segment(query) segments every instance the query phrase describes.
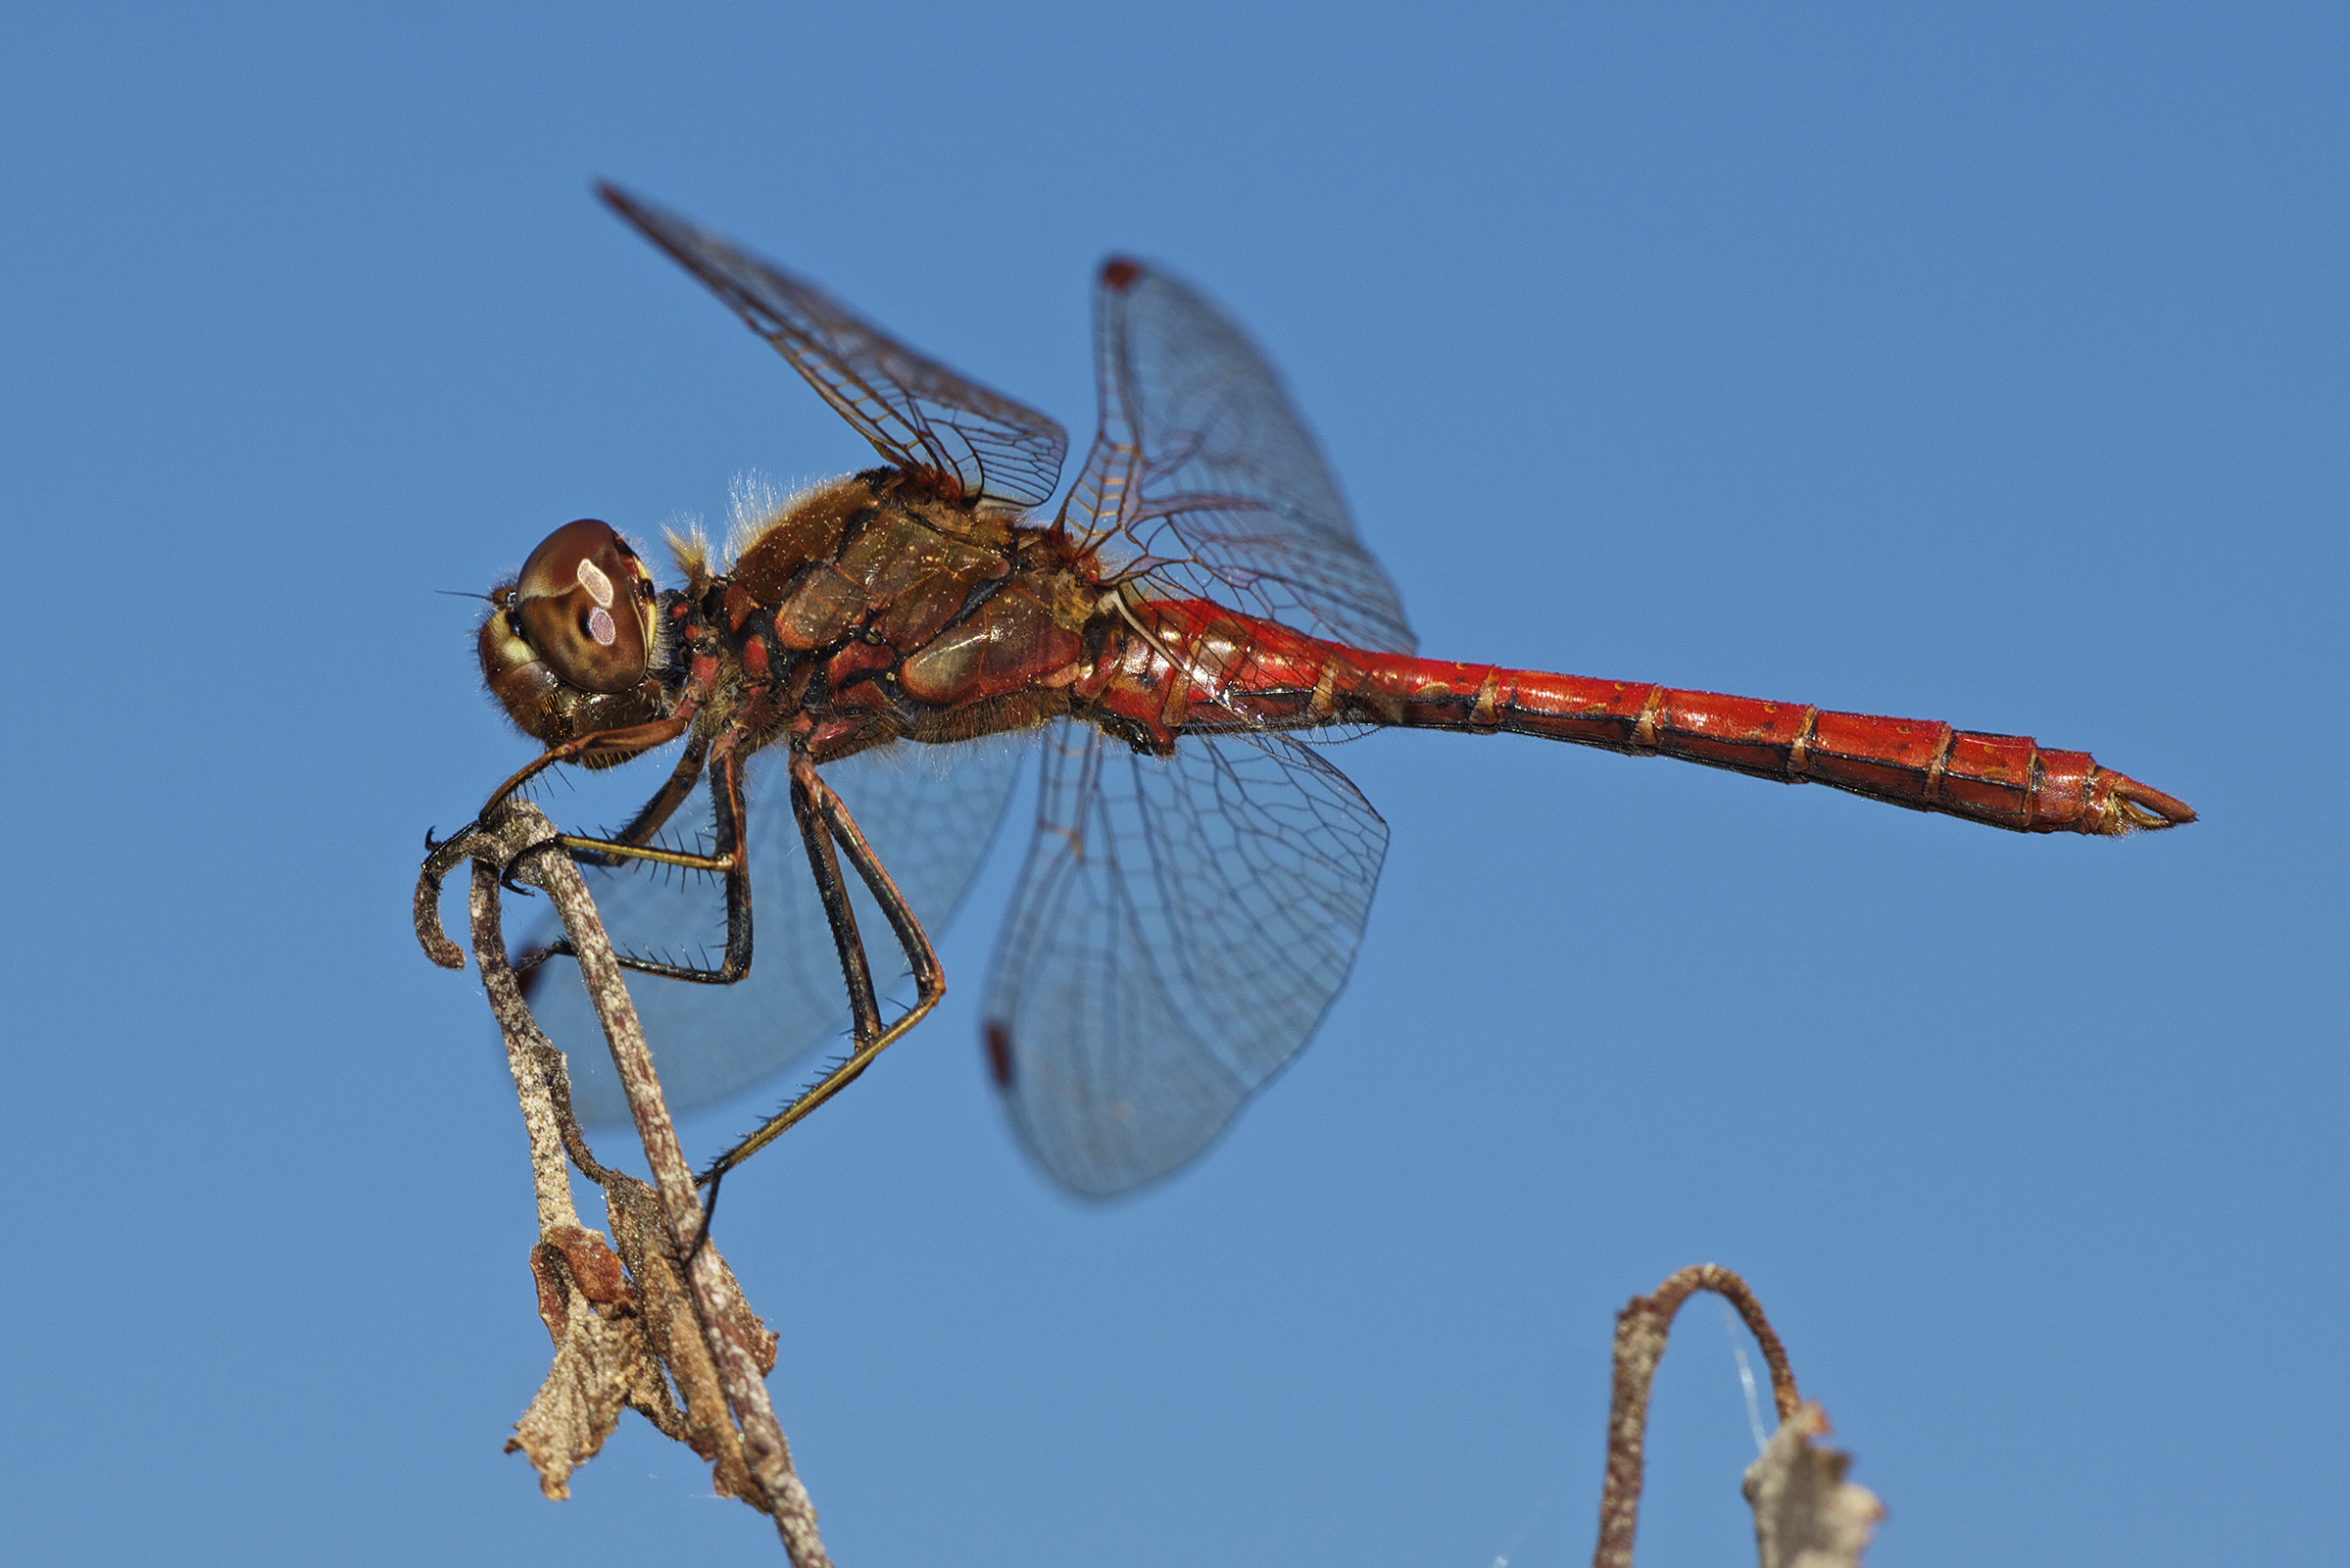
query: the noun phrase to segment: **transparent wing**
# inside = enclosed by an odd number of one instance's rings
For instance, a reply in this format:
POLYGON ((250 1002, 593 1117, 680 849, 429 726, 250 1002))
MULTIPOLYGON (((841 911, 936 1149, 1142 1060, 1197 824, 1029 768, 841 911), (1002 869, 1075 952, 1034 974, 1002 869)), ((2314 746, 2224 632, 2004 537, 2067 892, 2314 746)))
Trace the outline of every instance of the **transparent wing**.
POLYGON ((990 1054, 1014 1126, 1035 1156, 1060 1184, 1084 1196, 1111 1197, 1169 1173, 1207 1148, 1246 1101, 1298 1053, 1346 978, 1362 933, 1387 844, 1386 824, 1340 771, 1279 734, 1184 739, 1171 759, 1144 756, 1098 732, 1063 721, 1047 734, 1036 835, 999 947, 986 1006, 990 1054))
POLYGON ((1041 506, 1056 488, 1068 442, 1061 426, 1044 415, 972 383, 861 320, 811 285, 665 211, 608 184, 598 190, 609 205, 706 284, 787 358, 824 399, 897 466, 928 471, 967 497, 986 496, 1023 506, 1041 506))
POLYGON ((1117 258, 1102 270, 1096 304, 1096 348, 1101 429, 1060 514, 1062 525, 1128 571, 1144 571, 1169 596, 1214 599, 1326 639, 1384 652, 1409 652, 1415 643, 1392 581, 1359 542, 1334 479, 1270 366, 1238 327, 1191 288, 1139 263, 1117 258))
MULTIPOLYGON (((848 1014, 844 982, 790 805, 787 771, 779 750, 755 757, 746 785, 753 890, 754 955, 750 975, 733 986, 702 985, 632 974, 630 984, 672 1111, 682 1112, 719 1101, 773 1077, 830 1040, 846 1045, 848 1014)), ((987 854, 1032 736, 943 747, 905 745, 863 754, 822 768, 935 941, 944 930, 987 854)), ((723 895, 715 880, 636 861, 619 868, 583 868, 608 928, 624 952, 713 964, 723 948, 723 895)), ((574 962, 556 957, 530 993, 541 1025, 568 1056, 576 1106, 583 1121, 606 1123, 627 1119, 625 1101, 574 962)), ((879 988, 908 975, 886 919, 852 873, 853 897, 879 988)), ((541 944, 558 933, 552 925, 533 936, 541 944)))

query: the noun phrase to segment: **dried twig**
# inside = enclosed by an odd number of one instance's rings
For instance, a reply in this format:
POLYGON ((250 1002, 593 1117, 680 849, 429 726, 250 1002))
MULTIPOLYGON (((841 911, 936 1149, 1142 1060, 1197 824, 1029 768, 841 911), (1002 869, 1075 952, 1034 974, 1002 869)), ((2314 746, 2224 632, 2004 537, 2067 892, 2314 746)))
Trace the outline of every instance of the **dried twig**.
MULTIPOLYGON (((669 1121, 619 965, 576 868, 553 844, 553 828, 535 808, 513 804, 484 831, 432 848, 415 905, 419 940, 436 962, 461 968, 464 957, 438 927, 438 882, 463 859, 473 858, 473 941, 493 1009, 500 1018, 530 1140, 542 1239, 531 1259, 558 1360, 511 1445, 528 1450, 550 1496, 563 1496, 568 1471, 598 1449, 624 1408, 633 1407, 712 1462, 715 1487, 771 1514, 796 1568, 830 1568, 761 1380, 773 1364, 774 1339, 754 1316, 714 1247, 701 1243, 704 1213, 669 1121), (606 1032, 657 1183, 653 1189, 597 1164, 572 1119, 564 1060, 532 1020, 505 956, 496 897, 502 879, 515 875, 547 890, 554 900, 606 1032), (576 1222, 564 1156, 605 1189, 618 1255, 576 1222)), ((1800 1401, 1788 1357, 1754 1295, 1738 1274, 1710 1263, 1682 1269, 1619 1312, 1596 1568, 1631 1568, 1643 1473, 1645 1426, 1652 1383, 1676 1313, 1690 1294, 1710 1290, 1731 1302, 1756 1338, 1770 1372, 1781 1428, 1744 1479, 1763 1568, 1854 1568, 1884 1508, 1871 1494, 1842 1480, 1848 1456, 1811 1445, 1828 1426, 1820 1407, 1800 1401)))
POLYGON ((1674 1315, 1689 1295, 1701 1290, 1712 1291, 1729 1300, 1755 1336, 1770 1370, 1776 1406, 1783 1424, 1799 1408, 1794 1378, 1784 1348, 1754 1296, 1739 1275, 1714 1264, 1688 1266, 1668 1277, 1650 1297, 1636 1297, 1618 1315, 1614 1344, 1608 1448, 1594 1568, 1631 1568, 1644 1462, 1644 1433, 1651 1387, 1674 1315))
POLYGON ((541 1239, 532 1255, 542 1316, 558 1346, 556 1364, 510 1444, 529 1453, 549 1496, 566 1495, 569 1471, 599 1450, 624 1408, 633 1407, 712 1463, 714 1488, 771 1515, 795 1568, 829 1568, 811 1503, 796 1473, 762 1382, 774 1359, 775 1342, 751 1309, 714 1246, 701 1245, 704 1215, 609 939, 574 864, 553 844, 554 828, 535 808, 513 802, 489 825, 431 848, 417 886, 415 910, 418 939, 435 963, 462 968, 463 954, 439 927, 440 881, 464 859, 473 859, 472 937, 492 1009, 499 1018, 529 1137, 541 1239), (496 897, 503 878, 535 883, 553 898, 607 1035, 655 1180, 653 1188, 600 1165, 572 1118, 564 1059, 532 1020, 505 955, 496 897), (577 1222, 564 1156, 604 1189, 618 1255, 577 1222))

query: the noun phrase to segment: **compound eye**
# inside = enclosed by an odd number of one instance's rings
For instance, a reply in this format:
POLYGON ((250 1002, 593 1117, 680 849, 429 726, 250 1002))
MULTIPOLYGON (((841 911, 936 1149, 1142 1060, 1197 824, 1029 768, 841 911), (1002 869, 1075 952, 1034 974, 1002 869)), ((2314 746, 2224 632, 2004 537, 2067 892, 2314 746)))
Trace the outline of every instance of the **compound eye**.
POLYGON ((523 639, 565 683, 593 693, 621 693, 640 685, 648 673, 653 597, 651 578, 640 562, 606 522, 582 518, 556 530, 535 549, 525 564, 516 590, 514 613, 523 639))

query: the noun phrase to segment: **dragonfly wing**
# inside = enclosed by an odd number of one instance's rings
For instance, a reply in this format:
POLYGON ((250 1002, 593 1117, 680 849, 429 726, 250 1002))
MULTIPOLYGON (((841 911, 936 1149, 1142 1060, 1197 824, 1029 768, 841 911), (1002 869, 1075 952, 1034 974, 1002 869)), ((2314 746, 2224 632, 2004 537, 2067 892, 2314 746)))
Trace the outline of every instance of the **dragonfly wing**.
POLYGON ((1299 1052, 1346 979, 1361 936, 1388 840, 1385 823, 1344 775, 1311 752, 1277 734, 1184 739, 1168 759, 1140 754, 1101 733, 1065 722, 1053 727, 1045 746, 1040 813, 1025 868, 1000 942, 986 1005, 990 1057, 1016 1130, 1053 1179, 1083 1196, 1112 1197, 1167 1174, 1205 1150, 1243 1104, 1299 1052))
MULTIPOLYGON (((788 774, 779 750, 755 756, 747 783, 755 952, 749 976, 729 987, 632 975, 629 983, 672 1111, 679 1113, 723 1100, 775 1075, 830 1040, 845 1043, 848 1017, 843 977, 790 805, 788 774)), ((1027 747, 1019 737, 940 747, 902 745, 828 764, 823 769, 934 941, 950 922, 992 844, 1027 747)), ((713 966, 723 948, 723 894, 713 878, 639 861, 615 868, 582 867, 614 943, 630 954, 713 966)), ((625 1122, 628 1109, 586 993, 569 958, 551 959, 530 1000, 542 1027, 568 1055, 575 1103, 583 1122, 625 1122)), ((859 881, 851 875, 852 896, 879 988, 908 976, 888 923, 859 881)))
POLYGON ((1248 337, 1214 306, 1186 285, 1141 263, 1116 258, 1102 268, 1096 299, 1096 355, 1101 425, 1093 449, 1059 514, 1063 527, 1171 596, 1215 599, 1326 639, 1378 651, 1410 652, 1415 643, 1393 583, 1359 541, 1334 478, 1273 369, 1248 337))
POLYGON ((863 321, 815 287, 661 209, 608 183, 598 190, 609 205, 707 285, 800 370, 812 387, 896 466, 929 471, 967 497, 989 497, 1030 508, 1045 503, 1056 488, 1068 442, 1063 428, 1046 416, 971 382, 863 321))

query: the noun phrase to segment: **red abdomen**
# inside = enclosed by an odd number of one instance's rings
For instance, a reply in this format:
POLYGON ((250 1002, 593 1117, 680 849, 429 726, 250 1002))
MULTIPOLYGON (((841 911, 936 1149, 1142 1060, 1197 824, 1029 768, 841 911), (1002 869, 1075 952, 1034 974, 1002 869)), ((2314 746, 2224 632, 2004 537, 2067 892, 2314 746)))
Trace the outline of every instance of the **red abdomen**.
POLYGON ((1824 710, 1813 706, 1348 649, 1205 604, 1151 604, 1153 648, 1129 650, 1106 703, 1130 718, 1158 720, 1170 730, 1210 730, 1253 722, 1283 728, 1358 723, 1525 734, 1640 755, 1664 755, 1791 783, 1816 782, 1915 809, 1942 812, 2017 831, 2115 834, 2181 825, 2196 815, 2185 804, 2097 763, 2088 754, 2040 748, 2032 738, 1957 730, 1944 722, 1824 710))
POLYGON ((1945 722, 1825 710, 1815 707, 1640 684, 1407 659, 1358 656, 1366 688, 1398 704, 1403 725, 1523 733, 1633 753, 1670 756, 1788 782, 1818 782, 1900 806, 1946 813, 2018 831, 2109 834, 2178 825, 2195 818, 2184 803, 2097 764, 2087 753, 2041 748, 2032 738, 1957 730, 1945 722))

